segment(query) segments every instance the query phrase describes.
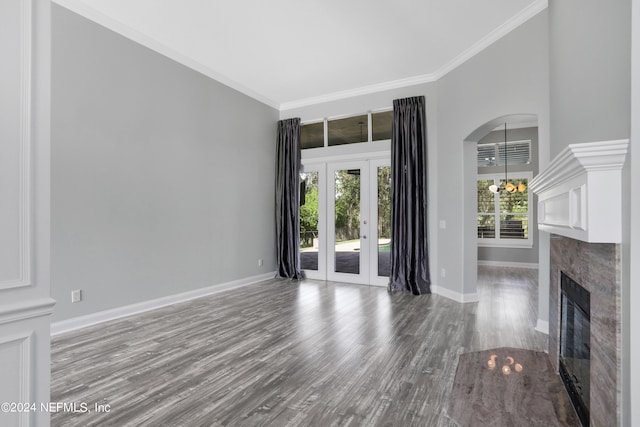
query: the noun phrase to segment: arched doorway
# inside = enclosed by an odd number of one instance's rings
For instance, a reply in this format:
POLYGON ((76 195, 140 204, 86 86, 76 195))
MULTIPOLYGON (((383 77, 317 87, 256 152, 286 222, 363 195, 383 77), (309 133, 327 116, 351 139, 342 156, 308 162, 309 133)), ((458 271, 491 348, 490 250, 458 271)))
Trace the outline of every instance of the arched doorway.
MULTIPOLYGON (((494 118, 486 122, 477 128, 466 137, 463 142, 463 184, 464 209, 463 222, 464 250, 463 257, 465 261, 463 266, 465 282, 477 284, 478 248, 478 195, 477 191, 478 181, 478 143, 486 137, 499 126, 506 124, 507 129, 514 129, 533 126, 537 128, 538 122, 537 114, 512 114, 494 118)), ((533 211, 535 206, 532 199, 530 206, 533 211)), ((538 234, 536 226, 532 233, 538 234)), ((537 251, 537 248, 531 248, 530 251, 537 251)))

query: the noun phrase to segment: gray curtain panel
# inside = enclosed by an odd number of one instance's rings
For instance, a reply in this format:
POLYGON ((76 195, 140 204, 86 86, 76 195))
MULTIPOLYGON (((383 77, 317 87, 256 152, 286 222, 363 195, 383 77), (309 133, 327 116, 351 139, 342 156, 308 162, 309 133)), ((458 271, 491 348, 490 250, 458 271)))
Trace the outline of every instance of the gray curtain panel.
POLYGON ((295 118, 278 121, 276 165, 276 210, 277 254, 277 277, 295 279, 303 278, 300 268, 299 251, 299 184, 300 158, 300 118, 295 118))
POLYGON ((391 165, 392 171, 391 200, 392 207, 391 222, 391 267, 389 287, 392 290, 411 292, 415 295, 430 293, 430 278, 427 233, 427 148, 425 98, 423 96, 393 100, 393 115, 391 149, 391 165))

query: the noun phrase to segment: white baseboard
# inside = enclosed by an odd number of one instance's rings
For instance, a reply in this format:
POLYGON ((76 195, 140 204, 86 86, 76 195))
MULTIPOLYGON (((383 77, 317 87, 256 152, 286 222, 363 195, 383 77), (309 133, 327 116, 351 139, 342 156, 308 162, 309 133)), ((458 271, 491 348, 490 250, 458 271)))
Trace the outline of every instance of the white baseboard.
POLYGON ((53 323, 51 326, 51 335, 54 336, 86 327, 148 311, 170 305, 191 300, 205 296, 233 289, 236 289, 275 277, 275 271, 263 274, 254 276, 214 285, 185 292, 138 303, 112 309, 106 310, 53 323))
POLYGON ((454 291, 438 286, 432 285, 431 288, 432 293, 448 298, 460 303, 467 303, 478 302, 478 297, 477 293, 469 293, 465 294, 454 291))
POLYGON ((519 268, 523 268, 538 269, 538 263, 530 263, 514 262, 500 261, 482 260, 478 260, 477 264, 480 266, 487 266, 504 267, 519 268))
POLYGON ((539 319, 538 318, 537 323, 535 329, 537 331, 543 333, 547 335, 549 334, 549 323, 550 322, 539 319))

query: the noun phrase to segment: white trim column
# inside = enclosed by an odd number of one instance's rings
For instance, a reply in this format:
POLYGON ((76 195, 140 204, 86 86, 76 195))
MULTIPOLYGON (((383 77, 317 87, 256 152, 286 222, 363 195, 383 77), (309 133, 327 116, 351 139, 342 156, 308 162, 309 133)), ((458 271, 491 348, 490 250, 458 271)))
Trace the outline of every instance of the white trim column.
POLYGON ((35 404, 33 411, 0 412, 0 426, 49 426, 49 412, 40 410, 40 403, 50 401, 50 317, 54 302, 50 297, 50 74, 51 17, 49 0, 3 0, 0 4, 0 26, 7 37, 0 43, 0 56, 3 62, 0 72, 0 168, 3 174, 0 184, 0 200, 2 207, 0 218, 0 234, 4 237, 0 242, 0 364, 3 374, 0 383, 0 395, 5 403, 35 404))
POLYGON ((632 0, 632 9, 631 26, 632 30, 631 53, 631 97, 630 180, 630 233, 629 244, 630 272, 629 281, 622 286, 629 286, 629 301, 625 308, 629 310, 629 320, 627 324, 623 312, 623 341, 629 342, 628 346, 623 344, 623 359, 628 347, 629 357, 627 362, 623 362, 623 382, 628 378, 629 384, 623 384, 623 395, 628 395, 623 400, 623 424, 628 425, 640 425, 640 365, 632 362, 640 360, 640 341, 631 337, 637 337, 640 326, 640 313, 636 307, 640 307, 640 267, 640 226, 637 221, 640 216, 640 188, 637 184, 640 180, 640 0, 632 0), (625 414, 629 414, 630 419, 625 420, 625 414), (628 331, 624 331, 626 325, 628 331))

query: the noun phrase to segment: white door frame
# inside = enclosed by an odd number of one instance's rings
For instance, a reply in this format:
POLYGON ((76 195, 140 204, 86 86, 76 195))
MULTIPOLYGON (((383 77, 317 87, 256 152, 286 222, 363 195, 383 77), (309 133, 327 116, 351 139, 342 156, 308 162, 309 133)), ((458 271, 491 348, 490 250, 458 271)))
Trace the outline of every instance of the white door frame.
POLYGON ((391 162, 390 158, 385 159, 372 159, 368 161, 370 169, 369 173, 370 181, 370 205, 369 209, 370 223, 370 227, 369 231, 370 237, 370 251, 369 269, 370 273, 369 284, 377 286, 387 286, 389 281, 389 277, 377 275, 378 255, 378 216, 378 200, 377 202, 378 186, 377 173, 379 167, 390 166, 391 162))
POLYGON ((331 280, 352 283, 366 284, 385 287, 388 283, 388 277, 377 275, 377 244, 378 240, 377 229, 378 214, 377 209, 377 168, 381 166, 390 166, 390 152, 363 153, 359 156, 350 156, 349 161, 339 157, 330 157, 303 159, 303 172, 318 172, 318 241, 318 270, 304 270, 306 277, 319 280, 331 280), (335 225, 333 215, 333 211, 335 207, 335 195, 333 191, 333 185, 327 185, 329 179, 333 179, 335 170, 361 168, 361 207, 363 215, 361 215, 361 236, 367 236, 361 239, 360 274, 336 273, 334 253, 330 248, 335 248, 335 225), (366 220, 368 224, 362 224, 366 220))

